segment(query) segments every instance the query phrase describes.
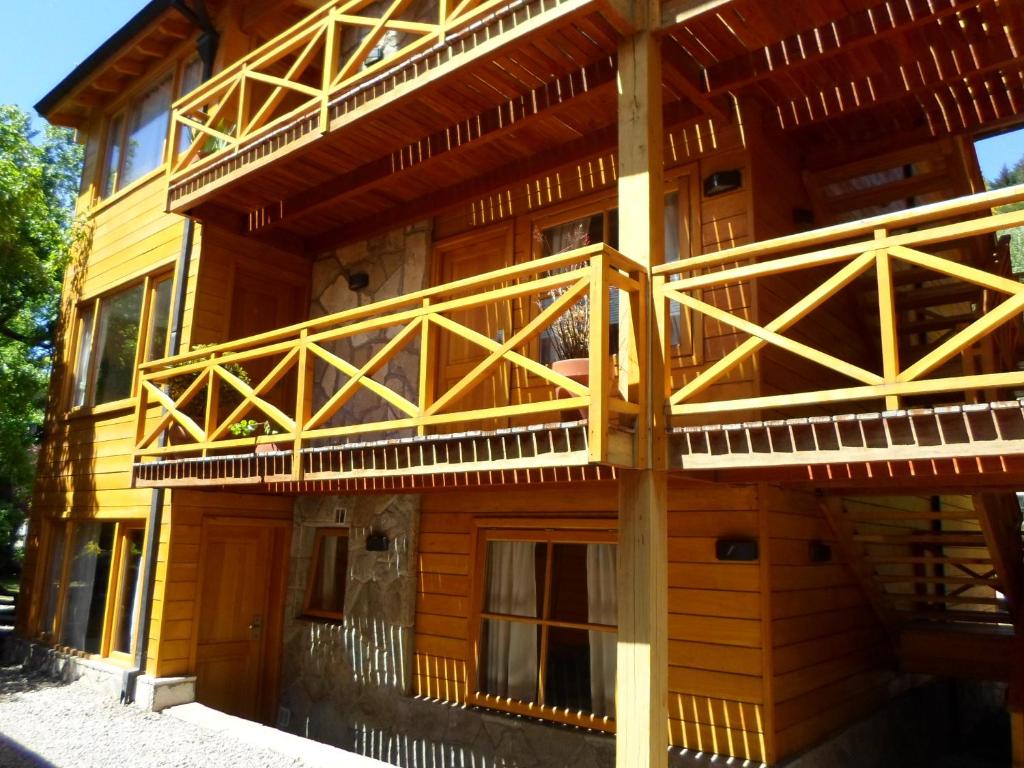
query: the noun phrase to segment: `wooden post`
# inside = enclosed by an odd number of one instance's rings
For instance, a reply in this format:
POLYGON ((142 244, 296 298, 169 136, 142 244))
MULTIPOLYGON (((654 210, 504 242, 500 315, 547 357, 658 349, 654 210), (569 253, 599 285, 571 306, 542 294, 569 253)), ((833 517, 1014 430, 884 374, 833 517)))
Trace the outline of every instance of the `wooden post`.
MULTIPOLYGON (((875 251, 876 259, 877 286, 880 328, 880 338, 882 355, 883 377, 887 384, 895 383, 899 372, 898 335, 897 318, 891 261, 888 251, 883 247, 875 251)), ((899 397, 894 395, 885 396, 885 409, 894 410, 899 408, 899 397)), ((876 240, 880 241, 888 237, 885 229, 877 229, 874 234, 876 240)))
MULTIPOLYGON (((623 470, 619 476, 618 624, 616 711, 616 765, 620 768, 664 768, 667 764, 668 731, 667 688, 667 490, 664 442, 664 415, 663 348, 646 329, 639 329, 648 354, 636 356, 647 364, 638 372, 646 406, 639 418, 647 420, 646 449, 637 452, 645 458, 636 470, 623 470)), ((642 30, 620 44, 618 55, 619 80, 618 119, 620 177, 618 182, 620 251, 647 269, 664 261, 663 230, 664 207, 660 54, 658 42, 648 31, 653 24, 644 22, 642 30)), ((646 14, 656 24, 660 10, 658 3, 650 3, 646 14)), ((623 355, 619 364, 631 364, 630 355, 623 355)), ((633 317, 619 317, 627 329, 633 317)), ((622 315, 632 310, 626 306, 619 308, 622 315)))

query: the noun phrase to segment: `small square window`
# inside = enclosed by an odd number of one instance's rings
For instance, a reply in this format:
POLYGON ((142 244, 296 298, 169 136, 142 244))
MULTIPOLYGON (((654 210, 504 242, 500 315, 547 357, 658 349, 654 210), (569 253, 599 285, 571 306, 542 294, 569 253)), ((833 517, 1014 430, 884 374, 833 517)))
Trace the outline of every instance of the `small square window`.
POLYGON ((315 539, 304 608, 304 615, 332 619, 342 619, 344 615, 348 562, 349 532, 347 528, 322 528, 317 531, 315 539))

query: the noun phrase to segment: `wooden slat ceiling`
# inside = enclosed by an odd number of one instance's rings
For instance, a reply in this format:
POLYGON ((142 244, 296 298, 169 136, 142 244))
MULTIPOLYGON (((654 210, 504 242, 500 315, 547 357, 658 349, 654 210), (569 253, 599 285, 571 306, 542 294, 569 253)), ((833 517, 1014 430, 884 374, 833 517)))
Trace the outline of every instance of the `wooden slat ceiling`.
POLYGON ((907 135, 920 139, 1000 127, 1020 118, 1024 107, 1024 4, 1017 0, 827 0, 736 0, 668 31, 667 53, 697 72, 702 96, 711 100, 727 94, 762 104, 779 129, 798 133, 804 146, 826 147, 829 151, 907 135))
MULTIPOLYGON (((663 32, 664 92, 668 123, 697 115, 728 116, 733 99, 758 104, 775 130, 795 133, 811 167, 824 164, 838 150, 846 159, 940 136, 998 128, 1019 120, 1024 108, 1024 5, 1018 0, 735 0, 663 32)), ((540 170, 543 157, 556 161, 614 146, 616 105, 612 72, 618 34, 598 10, 546 29, 496 59, 460 69, 440 82, 264 167, 244 173, 191 213, 203 219, 221 215, 230 226, 299 240, 302 247, 317 249, 371 234, 412 215, 427 216, 445 205, 513 180, 505 177, 540 170)))

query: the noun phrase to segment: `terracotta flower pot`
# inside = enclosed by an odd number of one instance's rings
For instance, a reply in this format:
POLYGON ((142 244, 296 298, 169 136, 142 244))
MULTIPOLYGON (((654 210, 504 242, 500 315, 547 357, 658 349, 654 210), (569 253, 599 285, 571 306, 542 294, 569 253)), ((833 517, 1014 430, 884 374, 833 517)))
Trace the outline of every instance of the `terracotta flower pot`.
MULTIPOLYGON (((589 358, 571 358, 552 362, 550 366, 553 371, 562 375, 585 386, 589 384, 589 373, 590 363, 589 358)), ((579 418, 586 418, 588 414, 588 408, 565 410, 561 412, 562 420, 575 420, 579 418)), ((556 387, 556 398, 564 399, 574 396, 562 387, 556 387)))

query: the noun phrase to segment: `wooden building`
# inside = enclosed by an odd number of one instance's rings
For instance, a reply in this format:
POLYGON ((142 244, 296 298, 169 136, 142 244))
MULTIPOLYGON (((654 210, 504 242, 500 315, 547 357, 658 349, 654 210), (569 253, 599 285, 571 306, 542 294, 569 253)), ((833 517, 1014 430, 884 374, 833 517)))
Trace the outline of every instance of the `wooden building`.
POLYGON ((50 122, 75 127, 87 153, 79 203, 89 238, 67 273, 59 345, 29 533, 19 636, 123 677, 126 696, 185 697, 408 766, 684 764, 699 753, 775 765, 821 744, 928 678, 960 677, 1008 684, 1015 765, 1024 765, 1021 512, 1015 492, 1024 487, 1024 414, 1020 335, 1024 288, 1013 274, 1006 231, 1024 224, 1024 187, 985 192, 973 140, 1017 125, 1024 113, 1024 7, 1014 0, 328 0, 154 0, 39 103, 50 122), (580 357, 576 374, 555 363, 580 357))

